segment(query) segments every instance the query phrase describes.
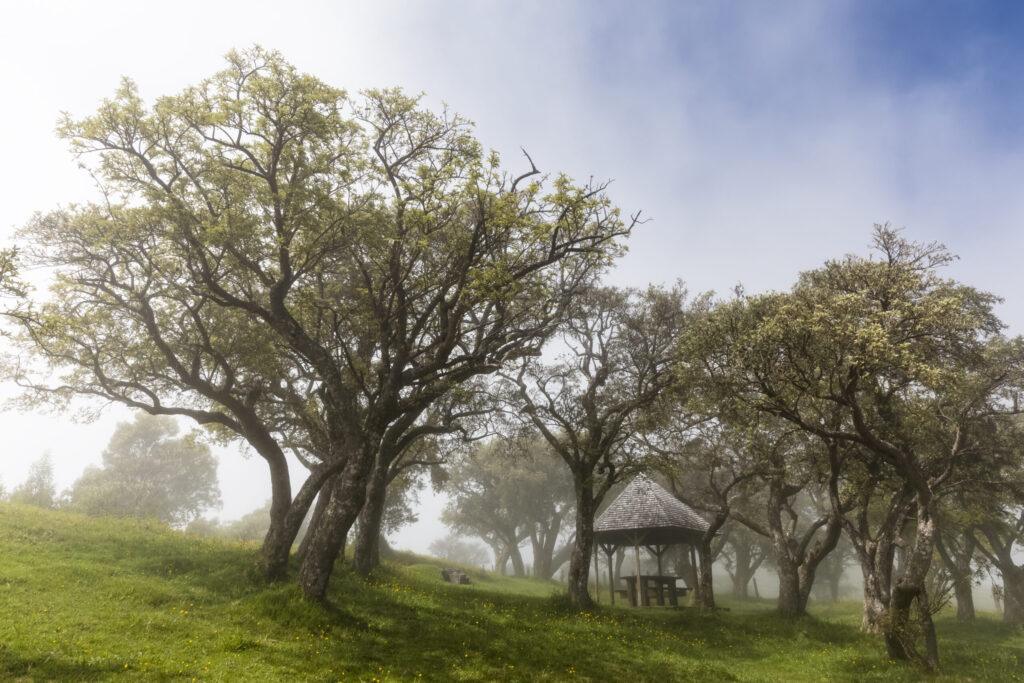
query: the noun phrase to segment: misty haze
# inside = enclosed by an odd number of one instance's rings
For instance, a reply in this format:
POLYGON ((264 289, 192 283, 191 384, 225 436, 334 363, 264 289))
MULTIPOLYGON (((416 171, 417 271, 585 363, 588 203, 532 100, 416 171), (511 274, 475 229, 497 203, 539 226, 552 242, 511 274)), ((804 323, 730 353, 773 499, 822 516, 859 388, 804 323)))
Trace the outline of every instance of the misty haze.
POLYGON ((438 0, 140 3, 0 0, 0 75, 5 161, 0 167, 0 398, 0 680, 397 681, 701 681, 1024 680, 1024 200, 1024 7, 1004 2, 678 2, 438 0))

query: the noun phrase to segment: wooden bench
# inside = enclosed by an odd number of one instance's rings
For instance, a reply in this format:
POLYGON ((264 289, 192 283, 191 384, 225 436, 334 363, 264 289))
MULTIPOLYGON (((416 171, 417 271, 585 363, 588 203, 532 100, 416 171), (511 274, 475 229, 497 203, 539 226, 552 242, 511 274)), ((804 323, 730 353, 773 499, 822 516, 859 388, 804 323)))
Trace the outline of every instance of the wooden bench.
POLYGON ((441 575, 444 581, 456 584, 467 585, 471 583, 469 576, 462 571, 457 569, 447 568, 441 569, 441 575))

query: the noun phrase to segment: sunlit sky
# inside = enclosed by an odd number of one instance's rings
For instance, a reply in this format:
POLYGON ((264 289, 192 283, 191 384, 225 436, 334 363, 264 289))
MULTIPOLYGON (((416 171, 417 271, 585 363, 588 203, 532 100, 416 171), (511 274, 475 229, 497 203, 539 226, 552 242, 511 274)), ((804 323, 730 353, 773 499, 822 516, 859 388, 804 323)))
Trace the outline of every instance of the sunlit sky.
MULTIPOLYGON (((542 170, 613 180, 612 196, 625 211, 641 210, 652 220, 637 231, 610 280, 627 286, 684 279, 692 290, 728 291, 740 282, 750 291, 787 287, 798 272, 850 251, 864 251, 872 223, 889 221, 917 240, 941 240, 962 257, 949 274, 1006 298, 1000 310, 1012 333, 1024 332, 1022 256, 1024 207, 1024 4, 974 2, 330 2, 92 2, 0 2, 0 193, 0 240, 7 241, 33 212, 95 197, 93 186, 52 132, 59 112, 88 115, 125 74, 135 79, 147 99, 177 91, 220 69, 225 51, 257 44, 278 50, 301 69, 351 91, 394 84, 447 104, 476 122, 478 137, 515 168, 524 146, 542 170)), ((10 488, 22 480, 31 462, 46 450, 53 455, 60 487, 69 486, 88 463, 95 463, 122 411, 114 408, 89 425, 58 415, 0 414, 0 479, 10 488)), ((237 517, 265 501, 269 488, 262 462, 231 449, 220 453, 224 520, 237 517)), ((395 536, 396 545, 420 551, 445 530, 436 520, 442 500, 426 496, 419 523, 395 536)))

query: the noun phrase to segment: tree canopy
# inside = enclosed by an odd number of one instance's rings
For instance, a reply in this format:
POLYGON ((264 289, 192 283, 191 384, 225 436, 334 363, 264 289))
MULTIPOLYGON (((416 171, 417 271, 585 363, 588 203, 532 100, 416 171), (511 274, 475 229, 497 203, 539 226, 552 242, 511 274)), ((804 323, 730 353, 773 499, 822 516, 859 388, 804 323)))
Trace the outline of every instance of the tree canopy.
POLYGON ((642 459, 637 438, 648 425, 651 409, 676 383, 677 339, 703 304, 702 299, 688 306, 684 289, 678 285, 670 289, 651 287, 645 290, 625 290, 605 287, 588 289, 578 297, 563 319, 556 341, 565 349, 553 363, 530 357, 520 362, 517 370, 504 373, 512 413, 528 429, 536 430, 565 464, 573 479, 576 515, 575 542, 569 568, 569 592, 573 603, 588 607, 592 601, 587 588, 595 514, 605 495, 624 475, 637 471, 642 459))
POLYGON ((63 120, 59 131, 100 182, 105 201, 41 214, 21 234, 31 244, 27 259, 55 273, 49 297, 17 312, 24 345, 61 376, 56 384, 26 368, 20 380, 44 397, 101 397, 158 415, 183 415, 250 444, 267 463, 272 483, 271 525, 263 549, 268 576, 283 576, 289 548, 315 496, 329 480, 333 488, 303 561, 300 581, 308 595, 321 596, 347 533, 369 500, 364 528, 379 525, 392 466, 420 437, 457 429, 460 419, 477 411, 461 392, 468 379, 497 370, 506 360, 536 352, 579 289, 590 284, 619 252, 637 217, 624 221, 599 183, 577 184, 565 176, 544 177, 529 159, 525 173, 511 174, 474 139, 468 120, 447 110, 433 111, 398 90, 369 90, 356 97, 299 72, 276 53, 256 49, 229 54, 227 68, 193 87, 147 105, 129 80, 92 117, 63 120), (297 493, 293 491, 284 453, 294 453, 312 473, 297 493))
MULTIPOLYGON (((683 339, 687 357, 701 359, 685 371, 689 377, 702 377, 723 406, 735 401, 785 420, 823 443, 822 453, 848 453, 852 456, 843 480, 860 486, 846 492, 853 500, 844 524, 866 567, 865 623, 885 631, 890 654, 937 666, 937 652, 925 585, 934 550, 936 505, 963 484, 960 474, 977 462, 1001 458, 1001 450, 992 443, 993 427, 1016 413, 1024 346, 1020 339, 1006 339, 994 310, 997 297, 941 276, 940 271, 954 258, 942 245, 910 242, 886 225, 875 229, 873 257, 848 256, 803 274, 790 292, 740 297, 717 308, 705 323, 683 339), (894 546, 909 519, 914 523, 913 547, 899 577, 892 576, 894 546), (881 521, 882 529, 871 531, 873 498, 889 495, 891 513, 881 521), (911 607, 916 603, 921 629, 909 626, 911 607), (919 656, 913 633, 924 635, 925 654, 919 656)), ((842 463, 830 456, 827 464, 837 476, 842 463)))

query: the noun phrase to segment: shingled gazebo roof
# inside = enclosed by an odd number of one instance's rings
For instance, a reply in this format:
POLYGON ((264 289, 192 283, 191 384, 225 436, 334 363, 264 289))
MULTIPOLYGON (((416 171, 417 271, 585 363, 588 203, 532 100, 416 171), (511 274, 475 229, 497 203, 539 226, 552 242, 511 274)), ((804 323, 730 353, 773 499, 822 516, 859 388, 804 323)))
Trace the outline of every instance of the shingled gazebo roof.
POLYGON ((655 482, 642 474, 634 479, 599 517, 595 523, 595 540, 600 543, 619 545, 664 545, 696 542, 709 526, 697 513, 655 482))

